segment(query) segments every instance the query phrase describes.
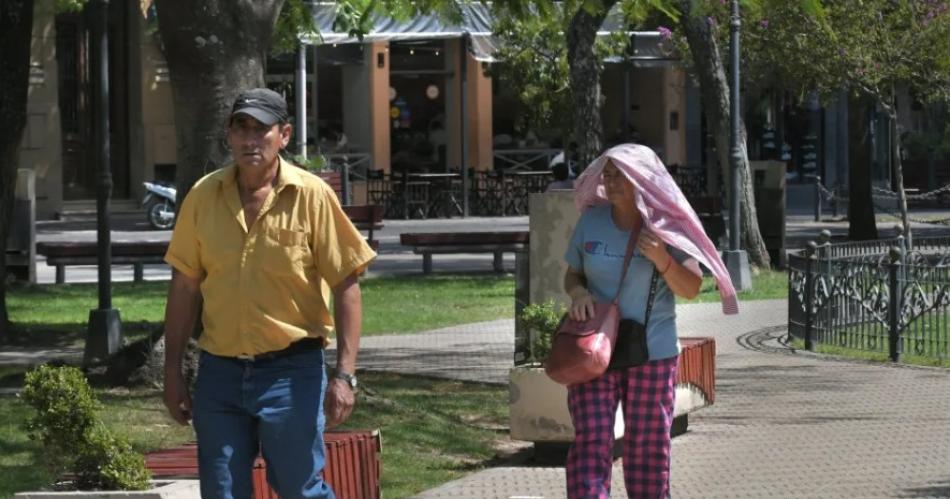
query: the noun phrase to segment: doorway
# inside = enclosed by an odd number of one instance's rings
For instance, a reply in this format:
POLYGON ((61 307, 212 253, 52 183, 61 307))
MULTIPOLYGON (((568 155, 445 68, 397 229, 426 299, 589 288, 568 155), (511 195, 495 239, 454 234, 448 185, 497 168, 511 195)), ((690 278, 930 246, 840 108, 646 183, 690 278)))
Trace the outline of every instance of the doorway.
MULTIPOLYGON (((58 94, 62 139, 62 179, 63 199, 68 201, 95 199, 97 187, 97 169, 94 163, 93 110, 93 93, 90 60, 90 26, 84 13, 59 14, 56 18, 56 50, 59 76, 58 94)), ((109 45, 109 88, 110 96, 109 115, 110 163, 113 185, 112 198, 129 198, 129 124, 128 94, 129 44, 123 42, 129 39, 129 2, 110 2, 108 27, 109 45)))
POLYGON ((444 41, 424 41, 420 42, 395 42, 390 45, 391 63, 389 99, 390 104, 391 146, 392 167, 394 171, 416 171, 443 172, 448 169, 447 154, 448 139, 446 123, 446 80, 450 72, 446 70, 444 41))

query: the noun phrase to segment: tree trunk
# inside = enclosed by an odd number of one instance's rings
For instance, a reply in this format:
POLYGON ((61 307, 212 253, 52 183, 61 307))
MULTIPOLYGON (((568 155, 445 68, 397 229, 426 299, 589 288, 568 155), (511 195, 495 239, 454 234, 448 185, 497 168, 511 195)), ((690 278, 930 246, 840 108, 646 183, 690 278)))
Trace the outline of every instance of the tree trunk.
POLYGON ((870 117, 868 111, 868 103, 864 98, 852 96, 849 100, 848 109, 848 148, 849 167, 848 213, 849 228, 848 235, 849 240, 874 240, 878 238, 872 195, 872 177, 870 131, 870 117))
POLYGON ((578 164, 581 170, 602 153, 603 137, 601 110, 601 92, 600 79, 601 65, 594 51, 596 35, 606 15, 617 0, 606 0, 602 2, 602 9, 593 15, 582 5, 571 19, 567 33, 567 51, 570 83, 572 90, 574 118, 574 136, 578 146, 578 164))
POLYGON ((901 139, 898 127, 898 120, 896 102, 883 106, 889 117, 889 124, 892 138, 891 145, 891 152, 895 178, 902 224, 906 247, 913 248, 913 243, 909 220, 906 193, 904 189, 902 162, 900 151, 901 149, 901 139))
POLYGON ((264 86, 264 67, 276 21, 284 0, 229 1, 221 0, 156 0, 158 21, 164 55, 168 64, 173 94, 178 146, 177 182, 178 200, 182 200, 196 180, 205 174, 221 167, 230 161, 230 153, 225 142, 225 131, 231 106, 236 95, 244 89, 264 86))
POLYGON ((6 303, 6 284, 7 280, 6 249, 14 203, 16 177, 19 164, 19 149, 25 125, 28 94, 30 53, 31 49, 34 6, 34 0, 4 0, 0 7, 0 51, 2 55, 3 69, 0 74, 0 128, 3 132, 0 136, 0 246, 3 250, 0 254, 0 342, 8 338, 10 326, 6 303))
MULTIPOLYGON (((730 105, 729 88, 717 41, 705 17, 692 15, 694 0, 680 0, 679 4, 682 14, 680 19, 691 53, 698 79, 708 126, 714 131, 717 155, 720 165, 724 168, 731 164, 730 156, 731 144, 730 105)), ((739 141, 741 156, 739 168, 741 185, 740 200, 740 219, 744 245, 752 265, 767 269, 770 265, 770 258, 759 228, 756 211, 747 150, 746 131, 744 121, 740 116, 740 137, 739 141)))

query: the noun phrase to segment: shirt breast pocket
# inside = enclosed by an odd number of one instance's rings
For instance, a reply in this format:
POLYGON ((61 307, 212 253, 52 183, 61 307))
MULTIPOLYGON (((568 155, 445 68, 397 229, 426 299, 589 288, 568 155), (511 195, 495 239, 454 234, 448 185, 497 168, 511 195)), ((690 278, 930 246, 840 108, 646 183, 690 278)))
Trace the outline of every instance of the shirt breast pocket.
POLYGON ((261 263, 262 267, 277 273, 298 273, 312 264, 313 260, 311 249, 309 245, 309 237, 307 232, 277 227, 272 227, 267 230, 261 263))

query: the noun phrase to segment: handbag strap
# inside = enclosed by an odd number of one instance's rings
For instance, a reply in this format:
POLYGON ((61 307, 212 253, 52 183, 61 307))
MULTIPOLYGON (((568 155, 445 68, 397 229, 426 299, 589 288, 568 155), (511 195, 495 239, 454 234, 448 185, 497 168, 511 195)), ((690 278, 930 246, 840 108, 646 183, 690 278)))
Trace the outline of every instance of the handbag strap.
POLYGON ((652 274, 649 294, 648 301, 645 313, 644 322, 644 328, 648 325, 653 305, 658 277, 658 271, 654 265, 652 274))
MULTIPOLYGON (((612 302, 616 305, 618 304, 619 296, 622 290, 622 286, 632 257, 635 244, 635 240, 636 232, 632 231, 627 246, 620 281, 617 292, 612 302)), ((648 325, 653 305, 658 277, 658 269, 653 265, 649 294, 644 319, 644 326, 648 325)))
POLYGON ((627 244, 621 275, 621 279, 616 293, 612 302, 616 305, 618 304, 619 297, 622 290, 622 286, 632 257, 635 245, 637 232, 633 231, 632 230, 627 244))

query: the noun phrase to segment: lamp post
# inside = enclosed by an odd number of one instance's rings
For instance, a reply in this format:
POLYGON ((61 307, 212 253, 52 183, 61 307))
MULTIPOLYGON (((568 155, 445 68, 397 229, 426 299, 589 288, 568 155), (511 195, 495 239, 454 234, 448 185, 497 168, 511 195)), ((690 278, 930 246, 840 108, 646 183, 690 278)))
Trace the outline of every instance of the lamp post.
POLYGON ((84 357, 85 364, 104 359, 118 350, 122 343, 120 314, 118 310, 112 308, 111 293, 111 246, 109 209, 111 192, 113 185, 110 166, 108 60, 108 0, 90 0, 87 9, 91 27, 90 40, 91 72, 94 120, 93 125, 94 150, 93 163, 97 169, 97 222, 98 264, 98 308, 90 311, 84 357))
POLYGON ((729 210, 729 250, 725 252, 726 265, 734 286, 738 290, 751 289, 751 278, 747 253, 740 248, 740 197, 741 187, 740 168, 742 160, 742 152, 740 140, 740 74, 739 70, 740 58, 740 33, 741 21, 738 0, 731 0, 730 47, 731 73, 730 113, 731 123, 731 148, 730 152, 731 184, 731 194, 729 210))
POLYGON ((307 123, 306 100, 307 72, 307 52, 305 43, 299 43, 296 51, 295 92, 295 123, 294 130, 297 148, 297 155, 304 160, 308 158, 307 151, 307 123))

